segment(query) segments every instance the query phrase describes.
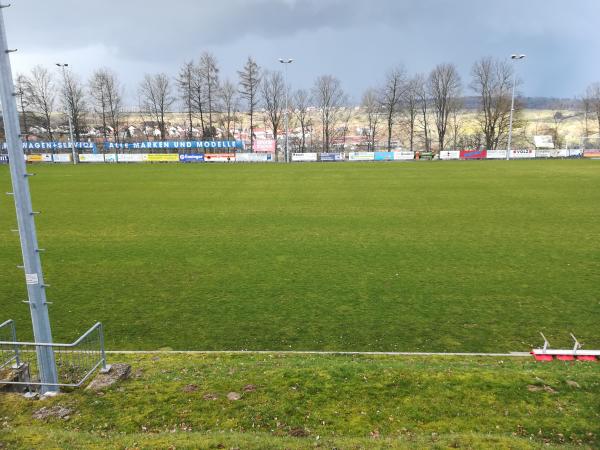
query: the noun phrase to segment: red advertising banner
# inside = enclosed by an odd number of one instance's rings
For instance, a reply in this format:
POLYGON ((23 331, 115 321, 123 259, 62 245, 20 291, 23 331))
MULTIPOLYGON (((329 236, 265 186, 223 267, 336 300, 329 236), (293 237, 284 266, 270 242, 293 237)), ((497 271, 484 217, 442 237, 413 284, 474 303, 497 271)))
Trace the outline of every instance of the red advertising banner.
POLYGON ((204 161, 207 162, 235 162, 236 158, 236 157, 234 153, 208 153, 204 154, 204 161))
POLYGON ((487 150, 461 150, 460 153, 460 158, 463 159, 485 159, 487 156, 487 150))
POLYGON ((276 145, 275 140, 269 139, 256 139, 253 144, 253 151, 259 153, 275 153, 276 145))

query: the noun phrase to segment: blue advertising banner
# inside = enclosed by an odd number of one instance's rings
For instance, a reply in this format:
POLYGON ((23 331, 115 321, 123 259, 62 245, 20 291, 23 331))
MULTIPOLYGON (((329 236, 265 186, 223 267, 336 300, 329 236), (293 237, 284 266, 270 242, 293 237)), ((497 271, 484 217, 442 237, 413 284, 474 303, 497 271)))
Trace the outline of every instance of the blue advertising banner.
POLYGON ((394 159, 394 153, 392 152, 375 152, 374 156, 374 160, 377 161, 390 161, 394 159))
POLYGON ((160 149, 217 149, 221 150, 226 149, 239 149, 243 148, 243 142, 234 140, 230 141, 152 141, 142 142, 124 143, 104 142, 104 147, 106 150, 125 149, 137 150, 160 149))
POLYGON ((4 164, 8 163, 8 155, 0 155, 0 164, 4 164))
POLYGON ((187 162, 185 163, 194 162, 204 162, 204 154, 180 154, 179 157, 180 162, 187 162))
POLYGON ((344 159, 343 158, 342 154, 338 153, 320 153, 320 160, 323 161, 341 161, 344 159))
MULTIPOLYGON (((72 146, 70 142, 51 142, 29 141, 22 142, 24 150, 70 150, 72 146)), ((96 144, 92 142, 75 142, 74 145, 76 149, 85 149, 92 150, 95 154, 96 150, 96 144)), ((7 148, 6 142, 4 142, 2 148, 5 149, 7 148)))

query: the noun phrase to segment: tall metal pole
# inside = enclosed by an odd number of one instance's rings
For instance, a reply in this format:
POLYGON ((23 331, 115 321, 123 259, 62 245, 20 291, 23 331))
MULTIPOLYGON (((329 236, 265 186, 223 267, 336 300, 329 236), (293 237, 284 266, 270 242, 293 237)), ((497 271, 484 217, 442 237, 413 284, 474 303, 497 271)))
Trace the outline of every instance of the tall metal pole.
POLYGON ((285 157, 286 163, 290 162, 288 146, 289 142, 289 135, 288 112, 288 73, 287 66, 293 62, 293 59, 279 59, 280 63, 284 64, 285 70, 285 116, 284 114, 285 120, 285 157))
MULTIPOLYGON (((73 164, 77 164, 77 154, 76 154, 74 138, 73 133, 73 129, 71 111, 68 111, 68 120, 70 137, 72 154, 73 164)), ((67 80, 66 67, 68 67, 68 63, 56 63, 56 65, 62 69, 63 81, 65 85, 65 90, 67 87, 67 80)))
MULTIPOLYGON (((513 117, 514 109, 514 105, 516 85, 517 78, 516 75, 516 67, 513 63, 514 70, 513 71, 513 85, 512 90, 511 105, 509 123, 509 131, 507 149, 506 160, 510 159, 511 146, 512 140, 513 117)), ((520 55, 514 54, 510 56, 513 62, 525 58, 525 55, 521 54, 520 55)))
MULTIPOLYGON (((41 250, 38 246, 34 217, 36 213, 32 208, 28 177, 25 164, 14 88, 5 28, 2 7, 0 11, 0 99, 2 106, 12 185, 22 252, 24 269, 35 342, 46 343, 52 343, 52 337, 41 262, 39 254, 41 250)), ((40 376, 42 383, 56 384, 58 379, 56 365, 52 347, 37 347, 36 350, 40 376)), ((59 390, 56 386, 49 386, 42 386, 42 393, 59 390)))

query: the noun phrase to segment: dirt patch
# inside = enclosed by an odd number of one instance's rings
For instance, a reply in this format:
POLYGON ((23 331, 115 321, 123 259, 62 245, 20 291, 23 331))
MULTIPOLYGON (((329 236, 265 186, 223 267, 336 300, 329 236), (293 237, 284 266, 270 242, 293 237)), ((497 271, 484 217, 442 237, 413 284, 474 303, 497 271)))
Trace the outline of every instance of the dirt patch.
POLYGON ((307 437, 309 436, 309 432, 305 429, 300 427, 294 427, 296 428, 292 428, 289 432, 289 435, 293 437, 307 437))
POLYGON ((97 391, 105 389, 113 385, 119 381, 128 378, 131 371, 131 365, 122 363, 117 363, 112 365, 107 373, 102 373, 98 374, 86 388, 88 390, 97 391))
POLYGON ((182 391, 185 393, 190 393, 195 392, 198 390, 198 386, 194 384, 188 384, 182 388, 182 391))
POLYGON ((203 400, 214 401, 218 399, 218 395, 214 393, 208 393, 203 396, 203 400))
POLYGON ((227 399, 231 401, 237 401, 241 399, 241 394, 240 394, 236 392, 231 392, 227 394, 227 399))
POLYGON ((257 390, 256 386, 252 384, 248 384, 243 387, 243 391, 246 392, 253 392, 257 390))
POLYGON ((51 407, 43 407, 33 413, 32 418, 39 420, 45 420, 52 417, 61 419, 65 420, 69 420, 70 416, 73 414, 74 410, 70 408, 58 405, 51 407))

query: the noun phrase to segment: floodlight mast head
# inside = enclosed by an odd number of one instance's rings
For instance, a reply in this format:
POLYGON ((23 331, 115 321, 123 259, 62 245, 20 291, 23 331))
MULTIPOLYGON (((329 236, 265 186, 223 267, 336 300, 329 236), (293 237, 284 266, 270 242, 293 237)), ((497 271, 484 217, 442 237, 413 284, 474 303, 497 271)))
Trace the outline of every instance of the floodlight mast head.
POLYGON ((295 60, 291 59, 286 59, 280 58, 279 61, 280 63, 285 64, 289 64, 293 62, 295 60))
POLYGON ((511 59, 516 60, 524 59, 527 56, 524 54, 512 54, 511 57, 511 59))

